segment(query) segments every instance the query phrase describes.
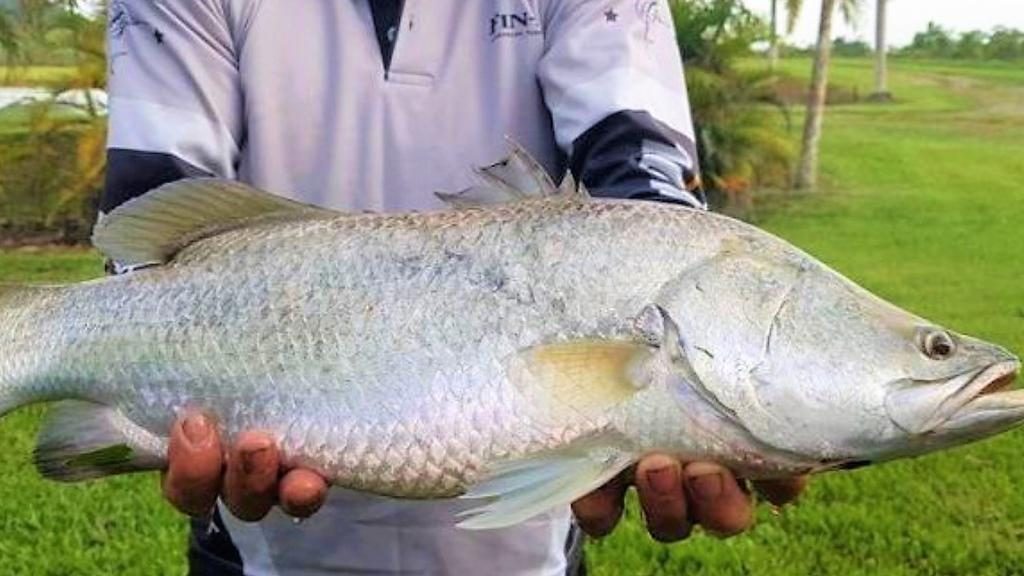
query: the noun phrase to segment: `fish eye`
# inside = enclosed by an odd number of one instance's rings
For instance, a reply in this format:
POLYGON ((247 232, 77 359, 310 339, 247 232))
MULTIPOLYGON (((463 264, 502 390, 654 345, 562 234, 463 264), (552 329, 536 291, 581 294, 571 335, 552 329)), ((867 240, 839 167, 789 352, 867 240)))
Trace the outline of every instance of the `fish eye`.
POLYGON ((956 345, 953 339, 947 332, 940 330, 933 330, 924 334, 922 341, 922 352, 930 358, 937 360, 944 360, 952 356, 956 351, 956 345))

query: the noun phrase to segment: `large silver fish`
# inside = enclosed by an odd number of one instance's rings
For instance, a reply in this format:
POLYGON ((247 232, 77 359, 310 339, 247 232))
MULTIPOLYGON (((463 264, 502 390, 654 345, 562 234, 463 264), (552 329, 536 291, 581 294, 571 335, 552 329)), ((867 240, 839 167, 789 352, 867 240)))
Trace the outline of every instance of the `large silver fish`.
POLYGON ((764 478, 841 468, 923 453, 995 434, 1024 421, 1024 392, 1004 391, 1020 367, 1017 358, 1001 348, 953 332, 885 303, 794 247, 758 229, 726 217, 662 203, 589 199, 570 184, 558 191, 529 158, 517 150, 508 160, 480 171, 484 183, 448 200, 460 210, 400 215, 344 214, 301 205, 230 182, 194 179, 164 186, 117 209, 98 226, 94 243, 109 256, 139 269, 123 275, 64 287, 0 287, 0 413, 28 403, 60 400, 42 430, 35 460, 43 475, 59 480, 77 480, 162 467, 171 420, 187 407, 213 414, 228 437, 248 428, 272 432, 289 464, 313 467, 339 486, 402 498, 468 497, 464 528, 510 525, 588 493, 652 450, 721 463, 750 477, 764 478), (481 207, 497 197, 524 199, 481 207))

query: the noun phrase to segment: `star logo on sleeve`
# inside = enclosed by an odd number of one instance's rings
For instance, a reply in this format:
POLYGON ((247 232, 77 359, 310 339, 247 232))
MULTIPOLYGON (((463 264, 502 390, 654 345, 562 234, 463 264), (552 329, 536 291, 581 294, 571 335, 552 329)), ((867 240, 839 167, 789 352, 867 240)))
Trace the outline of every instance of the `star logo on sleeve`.
POLYGON ((613 23, 617 22, 619 15, 613 8, 608 8, 604 13, 605 20, 609 23, 613 23))

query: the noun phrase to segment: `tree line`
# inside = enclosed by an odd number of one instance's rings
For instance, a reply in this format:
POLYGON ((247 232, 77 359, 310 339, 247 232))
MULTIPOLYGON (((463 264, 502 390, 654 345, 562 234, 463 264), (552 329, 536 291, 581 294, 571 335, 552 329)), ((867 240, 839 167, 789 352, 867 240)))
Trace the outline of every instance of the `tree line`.
MULTIPOLYGON (((916 34, 910 44, 888 51, 891 55, 902 57, 986 61, 1024 61, 1024 31, 1012 28, 998 27, 988 32, 979 30, 957 33, 930 22, 927 29, 916 34)), ((834 56, 855 58, 862 57, 871 57, 875 52, 875 47, 863 40, 841 36, 834 39, 832 45, 832 52, 834 56)), ((800 55, 805 56, 813 55, 815 48, 811 47, 805 48, 783 45, 778 48, 781 54, 788 56, 800 55)))
POLYGON ((916 34, 910 44, 898 51, 900 55, 941 59, 1020 61, 1024 59, 1024 31, 1000 26, 988 32, 978 30, 959 33, 955 33, 933 22, 928 24, 927 29, 916 34))

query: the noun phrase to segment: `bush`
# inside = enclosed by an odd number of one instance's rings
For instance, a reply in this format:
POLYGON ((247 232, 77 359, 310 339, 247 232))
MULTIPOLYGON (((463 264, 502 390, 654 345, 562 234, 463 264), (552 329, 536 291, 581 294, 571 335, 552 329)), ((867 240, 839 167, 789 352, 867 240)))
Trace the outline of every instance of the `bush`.
POLYGON ((18 10, 0 15, 0 43, 7 47, 8 71, 19 71, 22 64, 58 61, 69 65, 70 73, 57 76, 48 82, 54 96, 73 89, 85 97, 81 105, 56 102, 58 98, 3 110, 0 117, 4 130, 0 139, 0 240, 77 242, 86 240, 93 224, 105 166, 105 118, 91 96, 94 90, 104 88, 106 61, 104 51, 105 14, 100 13, 89 19, 68 8, 69 0, 18 0, 18 10))
POLYGON ((80 242, 86 240, 96 215, 96 202, 102 181, 105 130, 103 118, 92 118, 80 111, 48 102, 22 107, 26 117, 24 130, 7 133, 0 138, 0 197, 0 229, 7 242, 17 239, 52 242, 80 242))
POLYGON ((768 27, 738 0, 677 0, 671 3, 679 44, 687 70, 688 85, 695 126, 700 165, 706 188, 713 203, 742 211, 751 205, 753 190, 759 187, 782 187, 789 184, 794 152, 785 130, 789 120, 784 104, 777 96, 777 78, 768 72, 742 71, 736 65, 738 59, 751 54, 751 45, 768 39, 768 27))

